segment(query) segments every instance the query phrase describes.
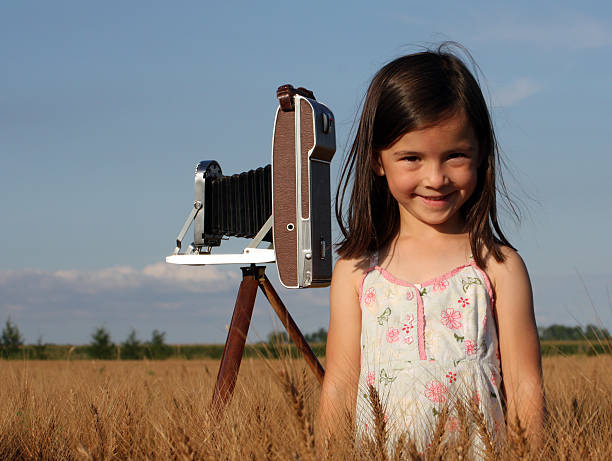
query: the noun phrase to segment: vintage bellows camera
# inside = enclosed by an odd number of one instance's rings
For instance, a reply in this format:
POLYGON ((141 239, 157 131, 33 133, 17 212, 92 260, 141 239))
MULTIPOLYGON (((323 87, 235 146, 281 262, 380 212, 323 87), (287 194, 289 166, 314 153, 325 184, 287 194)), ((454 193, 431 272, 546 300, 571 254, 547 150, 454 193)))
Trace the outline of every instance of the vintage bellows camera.
POLYGON ((335 152, 335 127, 333 115, 329 108, 315 100, 313 93, 305 89, 284 85, 277 89, 279 104, 274 122, 271 165, 224 177, 220 164, 214 160, 202 161, 196 166, 194 206, 178 237, 174 253, 166 258, 168 263, 196 265, 237 263, 248 264, 276 262, 281 283, 288 288, 328 286, 331 280, 332 262, 330 182, 330 164, 335 152), (241 254, 213 254, 212 249, 219 246, 224 238, 233 236, 253 239, 241 254), (194 240, 186 253, 180 253, 181 242, 193 220, 194 240), (268 248, 258 248, 262 242, 268 242, 268 248))

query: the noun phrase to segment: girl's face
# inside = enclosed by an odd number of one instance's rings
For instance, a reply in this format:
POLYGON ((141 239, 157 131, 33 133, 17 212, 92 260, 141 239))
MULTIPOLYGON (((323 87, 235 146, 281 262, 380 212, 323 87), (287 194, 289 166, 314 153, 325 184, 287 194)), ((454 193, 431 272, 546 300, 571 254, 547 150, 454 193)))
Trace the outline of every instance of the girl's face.
POLYGON ((414 219, 432 226, 438 226, 442 224, 462 224, 462 219, 458 212, 474 191, 477 182, 478 154, 478 143, 471 126, 463 111, 459 111, 453 116, 435 125, 406 133, 387 149, 381 150, 375 169, 376 174, 386 177, 390 192, 398 203, 402 222, 409 222, 414 219))

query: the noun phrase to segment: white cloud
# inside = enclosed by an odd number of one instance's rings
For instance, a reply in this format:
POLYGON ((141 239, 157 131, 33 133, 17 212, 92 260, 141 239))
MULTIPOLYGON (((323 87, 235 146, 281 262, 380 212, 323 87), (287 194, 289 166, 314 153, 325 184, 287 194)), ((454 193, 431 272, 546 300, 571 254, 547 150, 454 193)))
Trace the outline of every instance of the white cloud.
POLYGON ((529 78, 520 78, 507 85, 499 88, 494 91, 493 97, 494 105, 497 106, 511 106, 531 96, 536 93, 541 89, 541 85, 529 78))
POLYGON ((179 266, 160 262, 145 267, 142 272, 144 276, 159 280, 163 280, 185 284, 204 284, 208 288, 218 289, 220 284, 226 287, 230 283, 233 287, 241 277, 237 267, 230 269, 224 268, 221 266, 205 266, 201 267, 179 266))
POLYGON ((212 266, 199 267, 177 266, 160 262, 138 269, 128 266, 118 266, 91 271, 69 270, 63 270, 52 272, 30 271, 18 271, 10 273, 0 273, 0 281, 10 278, 22 278, 37 274, 44 280, 44 285, 62 283, 71 287, 74 291, 92 294, 115 290, 133 290, 152 285, 170 287, 190 292, 196 293, 225 291, 236 286, 239 279, 239 272, 228 269, 212 266))
MULTIPOLYGON (((104 326, 109 329, 115 342, 124 339, 133 326, 142 340, 153 329, 165 330, 168 342, 224 342, 226 334, 225 325, 230 323, 242 273, 238 266, 221 266, 187 267, 158 263, 141 268, 125 266, 86 271, 82 270, 43 271, 35 270, 0 271, 0 322, 9 316, 19 327, 29 343, 41 336, 45 342, 87 343, 95 326, 104 326)), ((327 323, 328 290, 290 290, 282 288, 273 265, 267 272, 273 285, 296 321, 305 332, 314 331, 327 323)), ((257 300, 252 325, 264 338, 275 324, 269 320, 275 317, 263 294, 258 289, 257 300)))

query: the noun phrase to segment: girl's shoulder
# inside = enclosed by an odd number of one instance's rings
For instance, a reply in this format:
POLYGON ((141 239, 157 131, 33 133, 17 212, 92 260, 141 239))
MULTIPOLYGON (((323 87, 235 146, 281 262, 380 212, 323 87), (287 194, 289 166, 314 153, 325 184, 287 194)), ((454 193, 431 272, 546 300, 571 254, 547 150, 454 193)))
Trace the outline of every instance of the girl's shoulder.
POLYGON ((351 286, 350 287, 354 288, 356 294, 359 295, 359 291, 364 274, 370 268, 370 257, 346 258, 340 257, 335 264, 332 277, 332 286, 340 284, 345 287, 351 286))
POLYGON ((516 250, 508 246, 500 245, 498 247, 504 261, 498 261, 490 250, 486 257, 486 272, 494 288, 500 287, 503 285, 512 285, 516 283, 523 283, 529 279, 526 266, 522 258, 516 250))

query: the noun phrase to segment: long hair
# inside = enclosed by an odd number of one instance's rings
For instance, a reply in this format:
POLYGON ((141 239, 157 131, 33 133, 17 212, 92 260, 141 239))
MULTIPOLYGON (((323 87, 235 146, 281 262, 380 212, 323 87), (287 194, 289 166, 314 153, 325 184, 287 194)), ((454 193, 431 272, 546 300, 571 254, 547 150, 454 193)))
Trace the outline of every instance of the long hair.
POLYGON ((503 184, 503 179, 496 169, 499 158, 498 147, 489 111, 478 83, 461 59, 446 50, 450 45, 459 47, 469 56, 468 52, 455 43, 444 42, 437 50, 406 55, 386 64, 374 77, 367 91, 355 138, 343 166, 335 200, 335 215, 344 238, 337 245, 337 253, 344 258, 362 257, 388 244, 399 233, 400 219, 398 205, 388 188, 386 177, 375 175, 374 167, 381 150, 389 147, 405 133, 435 125, 462 110, 466 115, 478 140, 480 165, 477 171, 477 184, 475 190, 460 210, 466 223, 472 254, 477 264, 485 269, 486 256, 490 253, 499 262, 505 260, 499 245, 511 246, 501 229, 498 221, 496 199, 498 191, 506 199, 512 211, 516 210, 503 184), (343 204, 347 190, 352 185, 347 216, 344 216, 343 204), (496 178, 500 181, 501 187, 496 187, 496 178))

